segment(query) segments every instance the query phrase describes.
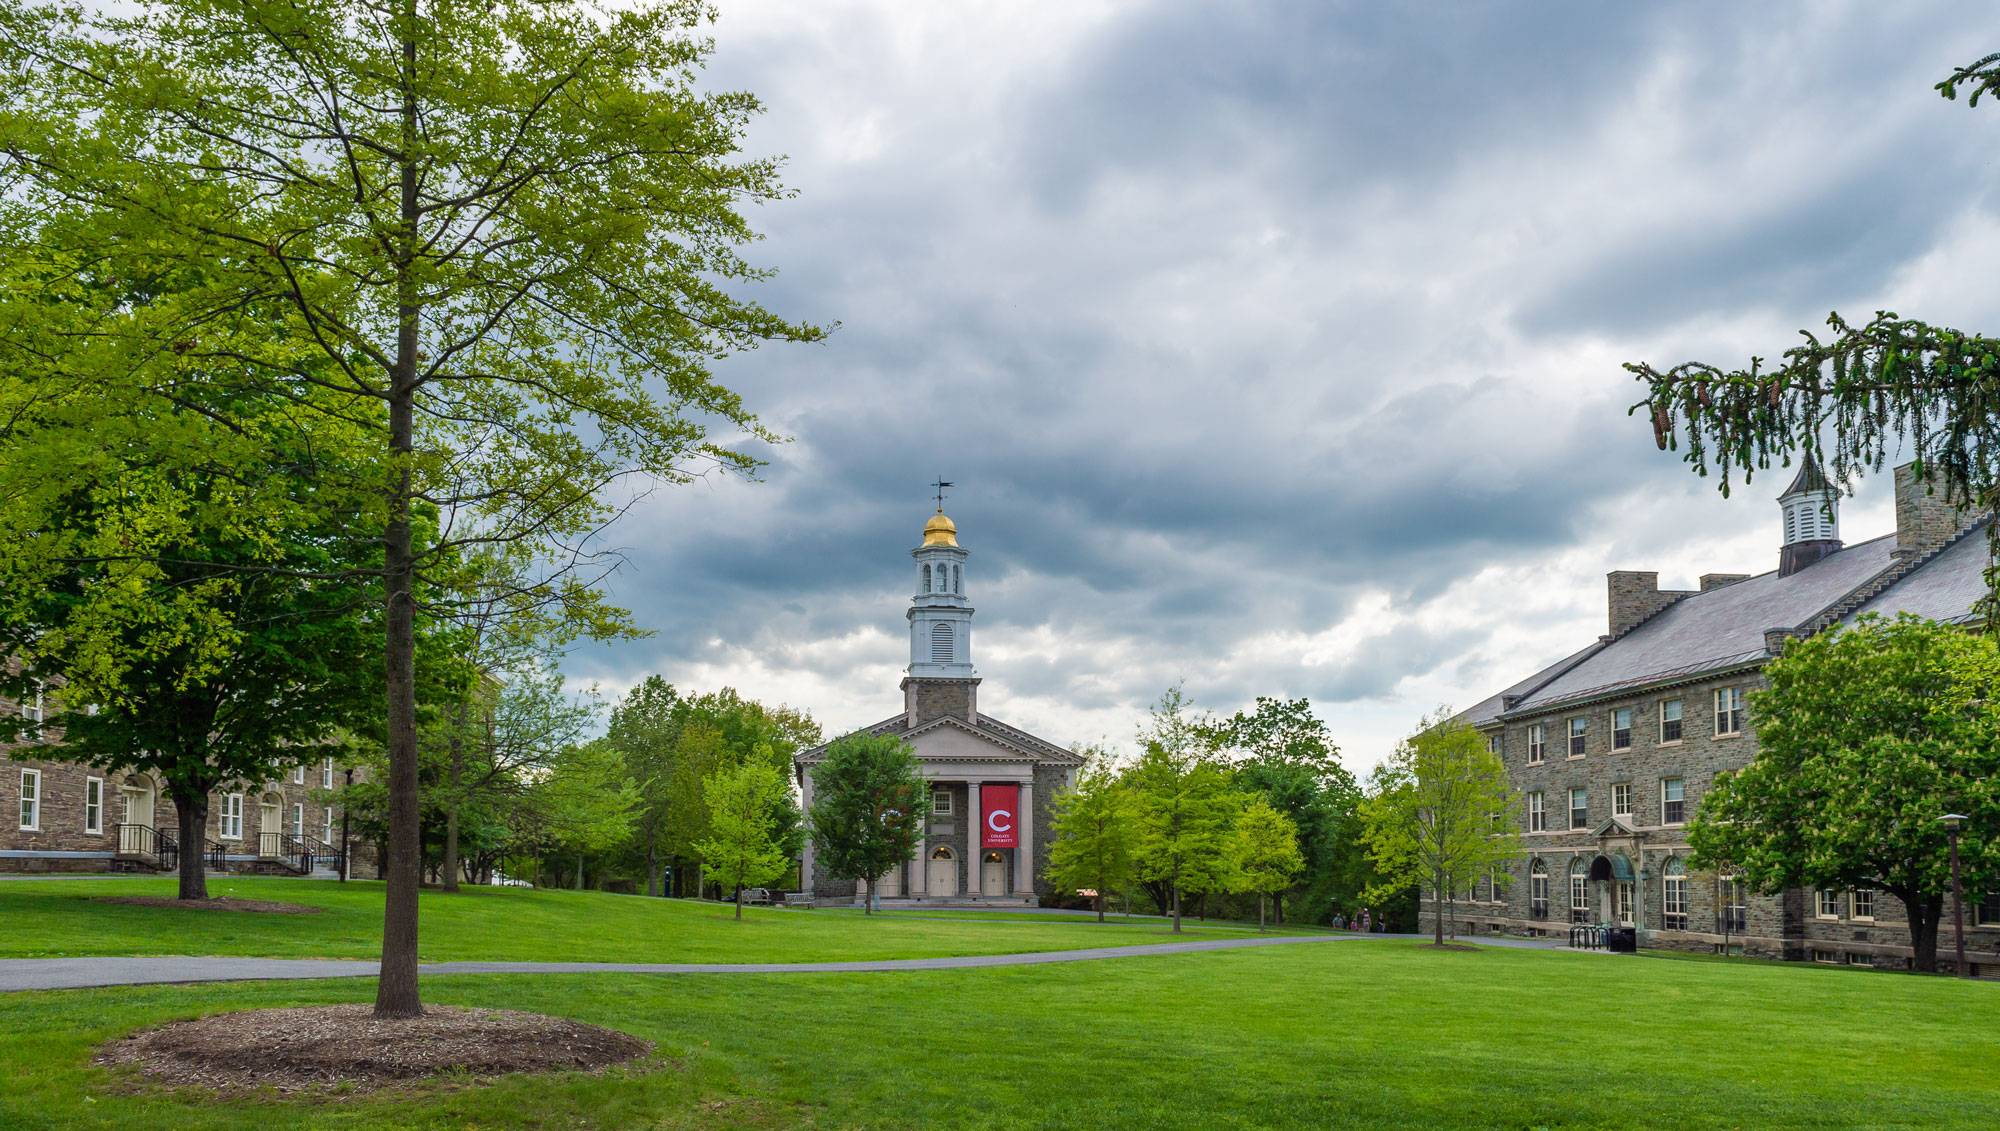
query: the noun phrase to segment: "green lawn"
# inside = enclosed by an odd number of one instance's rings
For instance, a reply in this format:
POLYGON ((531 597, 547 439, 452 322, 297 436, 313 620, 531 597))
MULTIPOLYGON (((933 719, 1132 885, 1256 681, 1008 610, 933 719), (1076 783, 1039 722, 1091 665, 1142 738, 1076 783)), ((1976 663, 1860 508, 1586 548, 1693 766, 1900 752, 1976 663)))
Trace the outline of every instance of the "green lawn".
POLYGON ((9 1127, 935 1127, 1812 1127, 2000 1127, 2000 985, 1803 966, 1740 965, 1503 949, 1437 954, 1407 942, 1352 941, 1262 950, 1148 957, 1045 967, 852 975, 462 977, 429 981, 429 1000, 554 1012, 640 1034, 659 1043, 651 1064, 605 1077, 510 1078, 485 1087, 441 1088, 327 1102, 217 1102, 192 1095, 122 1094, 119 1079, 87 1064, 95 1044, 143 1025, 217 1010, 368 999, 369 981, 127 989, 0 996, 0 1126, 9 1127))
MULTIPOLYGON (((744 922, 733 922, 728 906, 596 893, 480 887, 452 895, 426 891, 421 898, 421 956, 428 960, 688 962, 774 962, 871 959, 1021 952, 1172 941, 1163 922, 1138 919, 1099 924, 1080 918, 989 912, 898 912, 869 917, 854 909, 792 910, 746 909, 744 922)), ((312 917, 108 904, 99 897, 126 895, 172 896, 173 881, 161 878, 0 881, 0 958, 105 955, 238 955, 274 957, 374 957, 379 955, 383 885, 243 877, 210 880, 210 894, 310 904, 324 909, 312 917)), ((1188 922, 1184 938, 1243 937, 1243 925, 1188 922)))

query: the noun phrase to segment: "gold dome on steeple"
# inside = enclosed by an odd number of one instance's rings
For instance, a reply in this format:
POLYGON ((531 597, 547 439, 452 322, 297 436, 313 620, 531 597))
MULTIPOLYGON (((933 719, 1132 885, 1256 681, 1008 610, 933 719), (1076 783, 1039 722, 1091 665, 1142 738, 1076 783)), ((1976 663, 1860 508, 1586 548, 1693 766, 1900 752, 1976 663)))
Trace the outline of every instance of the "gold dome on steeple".
POLYGON ((957 546, 956 529, 954 522, 940 510, 924 526, 923 546, 957 546))

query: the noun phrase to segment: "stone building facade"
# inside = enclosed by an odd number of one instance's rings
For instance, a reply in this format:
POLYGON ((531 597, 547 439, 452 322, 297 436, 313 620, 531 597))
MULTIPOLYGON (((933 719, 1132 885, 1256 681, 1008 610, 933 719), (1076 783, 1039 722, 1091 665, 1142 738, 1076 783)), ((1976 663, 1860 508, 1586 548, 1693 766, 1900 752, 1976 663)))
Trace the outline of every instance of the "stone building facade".
MULTIPOLYGON (((932 793, 932 812, 923 843, 909 861, 872 881, 878 899, 914 903, 1034 903, 1048 890, 1045 882, 1055 793, 1069 784, 1083 757, 981 712, 978 699, 979 680, 971 657, 972 608, 966 600, 964 565, 970 554, 957 543, 955 524, 939 510, 925 526, 922 544, 911 552, 916 565, 916 592, 909 610, 911 661, 901 685, 904 710, 859 732, 899 737, 912 746, 932 793)), ((866 894, 867 884, 829 874, 808 845, 801 869, 806 894, 819 901, 855 900, 866 894)), ((812 806, 814 768, 823 762, 829 743, 799 753, 794 768, 804 806, 812 806)))
MULTIPOLYGON (((1480 703, 1459 716, 1486 735, 1521 796, 1523 855, 1450 903, 1461 933, 1562 934, 1574 923, 1637 927, 1646 945, 1900 969, 1911 959, 1906 911, 1887 891, 1792 891, 1769 896, 1748 893, 1732 877, 1692 867, 1685 828, 1715 776, 1750 763, 1758 747, 1743 699, 1764 684, 1761 669, 1792 639, 1873 613, 1889 616, 1905 611, 1944 621, 1967 623, 1984 586, 1986 531, 1915 481, 1907 467, 1896 469, 1897 532, 1849 547, 1839 540, 1835 493, 1815 468, 1804 469, 1780 498, 1785 523, 1779 570, 1756 576, 1707 574, 1694 591, 1660 590, 1656 574, 1621 570, 1608 575, 1608 632, 1593 643, 1480 703)), ((1989 968, 2000 963, 2000 900, 1967 893, 1968 961, 1989 968)), ((1428 927, 1444 906, 1427 892, 1423 915, 1428 927)))
MULTIPOLYGON (((108 771, 52 758, 61 746, 61 729, 51 725, 38 739, 0 748, 0 872, 165 871, 178 850, 178 812, 163 783, 145 771, 108 771)), ((331 872, 341 835, 341 815, 332 791, 345 784, 347 768, 324 756, 296 768, 274 782, 234 782, 210 796, 204 855, 230 871, 331 872)), ((356 850, 353 875, 374 874, 372 848, 356 850)), ((0 700, 0 709, 36 716, 41 709, 0 700)))

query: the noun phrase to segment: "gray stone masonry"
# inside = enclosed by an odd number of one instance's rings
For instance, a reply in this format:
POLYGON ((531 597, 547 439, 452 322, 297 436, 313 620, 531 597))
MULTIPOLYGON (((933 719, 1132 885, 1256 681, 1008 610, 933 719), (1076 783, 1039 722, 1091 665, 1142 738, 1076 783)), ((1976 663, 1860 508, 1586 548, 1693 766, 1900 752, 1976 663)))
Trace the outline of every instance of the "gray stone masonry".
POLYGON ((1607 576, 1609 615, 1609 635, 1616 638, 1682 597, 1689 595, 1689 591, 1663 591, 1658 588, 1658 573, 1654 571, 1612 571, 1607 576))
POLYGON ((1896 555, 1900 558, 1919 557, 1944 545, 1961 527, 1967 519, 1963 509, 1948 501, 1942 488, 1917 480, 1909 463, 1893 469, 1897 535, 1896 555))

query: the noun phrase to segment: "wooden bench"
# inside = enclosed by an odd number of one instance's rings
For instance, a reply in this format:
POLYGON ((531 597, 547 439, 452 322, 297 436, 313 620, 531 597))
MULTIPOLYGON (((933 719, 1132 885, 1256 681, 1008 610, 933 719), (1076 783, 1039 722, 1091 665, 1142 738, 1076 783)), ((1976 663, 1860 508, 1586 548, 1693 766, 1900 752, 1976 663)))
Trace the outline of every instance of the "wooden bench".
POLYGON ((742 893, 742 902, 747 905, 752 905, 756 904, 769 905, 773 903, 772 893, 768 889, 762 888, 745 888, 742 893))
POLYGON ((780 893, 778 906, 789 908, 812 909, 814 905, 814 900, 801 892, 780 893))

